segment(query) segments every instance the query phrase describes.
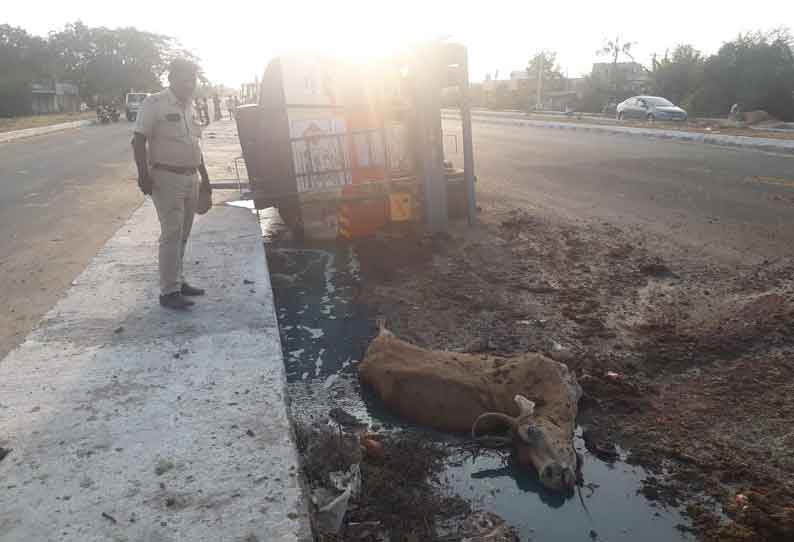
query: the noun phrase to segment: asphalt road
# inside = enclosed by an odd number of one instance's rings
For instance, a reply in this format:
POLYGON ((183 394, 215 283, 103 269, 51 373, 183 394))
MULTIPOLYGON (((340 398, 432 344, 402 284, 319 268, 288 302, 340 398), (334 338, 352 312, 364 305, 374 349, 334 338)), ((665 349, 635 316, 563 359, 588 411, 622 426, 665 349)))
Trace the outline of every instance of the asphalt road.
MULTIPOLYGON (((483 124, 475 120, 473 129, 478 192, 481 204, 508 203, 548 210, 574 219, 601 220, 631 228, 676 249, 705 254, 723 262, 750 263, 794 254, 794 156, 619 135, 483 124)), ((444 137, 448 154, 457 165, 462 165, 462 154, 455 154, 454 138, 444 137)), ((444 134, 459 133, 459 122, 444 121, 444 134)))
POLYGON ((143 200, 137 187, 130 143, 132 125, 123 122, 114 125, 92 126, 0 144, 0 359, 25 337, 96 253, 143 200))

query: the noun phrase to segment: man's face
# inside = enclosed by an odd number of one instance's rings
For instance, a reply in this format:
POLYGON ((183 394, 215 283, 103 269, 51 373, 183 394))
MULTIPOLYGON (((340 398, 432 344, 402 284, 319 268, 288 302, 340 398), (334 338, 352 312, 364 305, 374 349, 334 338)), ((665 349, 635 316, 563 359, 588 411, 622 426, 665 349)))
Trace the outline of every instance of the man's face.
POLYGON ((191 99, 196 88, 196 77, 194 73, 177 72, 170 75, 169 79, 170 87, 174 94, 180 101, 185 102, 189 101, 191 99))

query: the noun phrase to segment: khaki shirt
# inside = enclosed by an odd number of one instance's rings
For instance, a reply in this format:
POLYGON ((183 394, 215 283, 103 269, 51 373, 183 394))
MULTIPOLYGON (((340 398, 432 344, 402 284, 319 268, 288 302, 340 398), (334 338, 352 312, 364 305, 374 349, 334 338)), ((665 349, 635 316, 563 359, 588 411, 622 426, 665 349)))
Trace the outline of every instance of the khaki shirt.
POLYGON ((200 144, 201 128, 194 118, 192 102, 180 103, 169 88, 161 92, 151 95, 144 100, 138 113, 134 131, 146 136, 149 147, 148 156, 151 164, 161 164, 179 167, 198 167, 201 163, 201 149, 200 144))

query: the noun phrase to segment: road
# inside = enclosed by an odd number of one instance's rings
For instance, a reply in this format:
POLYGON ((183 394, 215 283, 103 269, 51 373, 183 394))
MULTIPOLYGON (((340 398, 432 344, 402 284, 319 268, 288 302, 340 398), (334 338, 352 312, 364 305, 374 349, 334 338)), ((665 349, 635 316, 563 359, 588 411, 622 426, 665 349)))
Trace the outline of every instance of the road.
POLYGON ((142 201, 136 182, 130 147, 131 125, 122 122, 116 125, 94 126, 0 144, 0 308, 0 360, 22 340, 60 296, 96 253, 142 201))
MULTIPOLYGON (((477 123, 475 118, 473 132, 480 203, 505 202, 547 210, 575 219, 597 219, 626 226, 677 248, 702 253, 725 262, 748 262, 791 255, 794 244, 794 157, 754 151, 626 136, 477 123)), ((446 150, 457 165, 462 165, 462 155, 454 153, 454 138, 445 137, 446 150)), ((459 133, 459 122, 444 121, 444 133, 459 133)))

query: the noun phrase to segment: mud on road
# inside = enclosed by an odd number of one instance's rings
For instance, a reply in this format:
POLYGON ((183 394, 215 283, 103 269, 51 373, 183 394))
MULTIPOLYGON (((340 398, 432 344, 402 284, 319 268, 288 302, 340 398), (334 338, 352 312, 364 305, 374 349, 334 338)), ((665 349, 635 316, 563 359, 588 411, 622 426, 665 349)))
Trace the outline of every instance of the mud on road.
POLYGON ((742 268, 729 267, 686 253, 656 252, 640 232, 621 229, 606 223, 574 221, 500 206, 483 212, 478 228, 456 227, 444 238, 395 237, 361 242, 356 245, 364 286, 357 296, 373 313, 385 316, 389 327, 402 338, 427 348, 504 354, 537 350, 569 365, 585 390, 579 421, 587 428, 586 440, 594 453, 609 454, 615 443, 631 451, 631 460, 653 471, 642 492, 649 498, 686 507, 701 540, 794 540, 794 292, 792 288, 794 260, 787 258, 742 268))

